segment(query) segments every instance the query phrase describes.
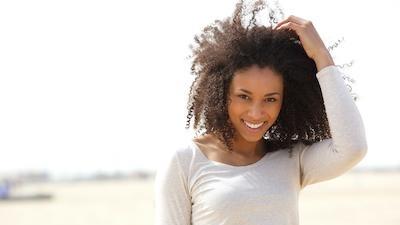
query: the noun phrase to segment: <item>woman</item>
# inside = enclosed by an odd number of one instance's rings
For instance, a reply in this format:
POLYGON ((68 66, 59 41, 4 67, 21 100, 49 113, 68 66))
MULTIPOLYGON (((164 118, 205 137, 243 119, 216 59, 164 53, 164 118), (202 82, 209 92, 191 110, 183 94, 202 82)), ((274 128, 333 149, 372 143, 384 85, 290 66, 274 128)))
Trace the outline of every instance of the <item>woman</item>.
POLYGON ((158 169, 156 177, 155 210, 156 208, 156 225, 293 225, 299 223, 298 210, 298 194, 305 186, 339 176, 357 164, 366 155, 367 147, 362 119, 344 82, 328 51, 311 22, 291 15, 273 28, 257 25, 255 20, 260 4, 252 9, 252 17, 247 26, 243 26, 243 5, 239 3, 232 18, 207 26, 196 40, 198 46, 193 49, 193 59, 192 72, 197 76, 191 87, 188 110, 188 126, 194 118, 194 128, 200 133, 185 146, 174 152, 166 163, 158 169))

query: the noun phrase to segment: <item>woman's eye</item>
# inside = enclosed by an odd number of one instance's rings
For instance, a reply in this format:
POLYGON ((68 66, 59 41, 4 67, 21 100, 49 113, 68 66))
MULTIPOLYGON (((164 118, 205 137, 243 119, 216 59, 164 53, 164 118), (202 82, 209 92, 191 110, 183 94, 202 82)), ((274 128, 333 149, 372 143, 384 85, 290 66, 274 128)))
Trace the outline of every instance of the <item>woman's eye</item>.
POLYGON ((238 97, 245 100, 249 99, 249 97, 245 95, 238 95, 238 97))
POLYGON ((266 101, 269 102, 273 102, 278 101, 274 98, 267 98, 266 101))

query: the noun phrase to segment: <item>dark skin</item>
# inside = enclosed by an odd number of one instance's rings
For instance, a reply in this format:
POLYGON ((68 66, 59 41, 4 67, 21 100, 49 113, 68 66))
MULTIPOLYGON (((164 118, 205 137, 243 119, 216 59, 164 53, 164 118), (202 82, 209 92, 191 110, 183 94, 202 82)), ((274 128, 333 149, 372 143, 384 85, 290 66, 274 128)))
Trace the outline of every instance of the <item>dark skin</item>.
MULTIPOLYGON (((212 134, 207 134, 194 139, 194 141, 207 158, 214 161, 236 166, 243 166, 255 163, 265 155, 265 151, 263 147, 262 136, 270 127, 277 117, 281 107, 281 102, 283 91, 283 84, 279 82, 279 74, 273 73, 268 67, 264 68, 258 68, 253 65, 252 67, 242 71, 236 71, 232 81, 229 96, 231 100, 228 108, 229 118, 233 124, 236 132, 233 141, 233 152, 226 151, 226 146, 222 143, 212 134), (255 129, 248 127, 243 121, 251 122, 250 126, 255 129), (278 93, 274 95, 265 96, 270 93, 278 93), (247 92, 240 91, 240 89, 245 89, 247 92), (261 124, 260 128, 254 128, 261 124), (272 100, 274 97, 276 101, 272 100)), ((334 64, 333 60, 330 54, 316 30, 311 22, 295 16, 290 16, 276 25, 275 29, 290 29, 295 31, 299 37, 303 47, 308 56, 315 61, 318 71, 326 67, 334 64)))
POLYGON ((223 155, 219 149, 224 149, 225 147, 219 140, 212 135, 205 135, 195 140, 209 159, 231 165, 246 165, 257 161, 265 154, 263 146, 264 142, 260 141, 263 136, 276 120, 279 114, 282 105, 283 95, 283 79, 281 75, 276 73, 268 67, 263 68, 253 65, 252 67, 242 70, 236 72, 230 85, 228 113, 236 132, 233 143, 233 152, 223 155))

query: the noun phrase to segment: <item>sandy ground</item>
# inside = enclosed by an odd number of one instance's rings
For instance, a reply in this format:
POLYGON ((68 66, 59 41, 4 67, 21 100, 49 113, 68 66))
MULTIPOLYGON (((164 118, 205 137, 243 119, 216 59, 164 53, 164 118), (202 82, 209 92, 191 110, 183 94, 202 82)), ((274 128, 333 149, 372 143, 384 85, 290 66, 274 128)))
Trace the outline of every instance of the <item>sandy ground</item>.
MULTIPOLYGON (((55 199, 48 201, 34 201, 0 202, 0 225, 152 225, 154 216, 153 203, 154 199, 153 192, 154 185, 153 180, 142 181, 128 180, 120 181, 105 181, 69 183, 54 183, 38 184, 22 187, 18 191, 22 193, 27 193, 32 191, 49 192, 54 193, 55 199)), ((306 225, 400 225, 400 173, 349 173, 336 179, 309 186, 303 190, 300 199, 300 225, 306 225)))

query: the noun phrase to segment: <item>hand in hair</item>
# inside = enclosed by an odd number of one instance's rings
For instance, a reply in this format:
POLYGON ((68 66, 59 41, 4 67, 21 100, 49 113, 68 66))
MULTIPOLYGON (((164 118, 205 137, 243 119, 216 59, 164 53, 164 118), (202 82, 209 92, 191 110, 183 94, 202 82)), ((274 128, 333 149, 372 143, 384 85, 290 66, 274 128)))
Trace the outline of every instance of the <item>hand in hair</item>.
POLYGON ((274 29, 278 30, 281 29, 287 29, 294 30, 299 37, 302 45, 307 55, 315 61, 318 71, 327 66, 334 64, 333 60, 328 50, 324 44, 318 33, 314 27, 311 21, 306 20, 292 15, 284 20, 278 23, 274 29))

